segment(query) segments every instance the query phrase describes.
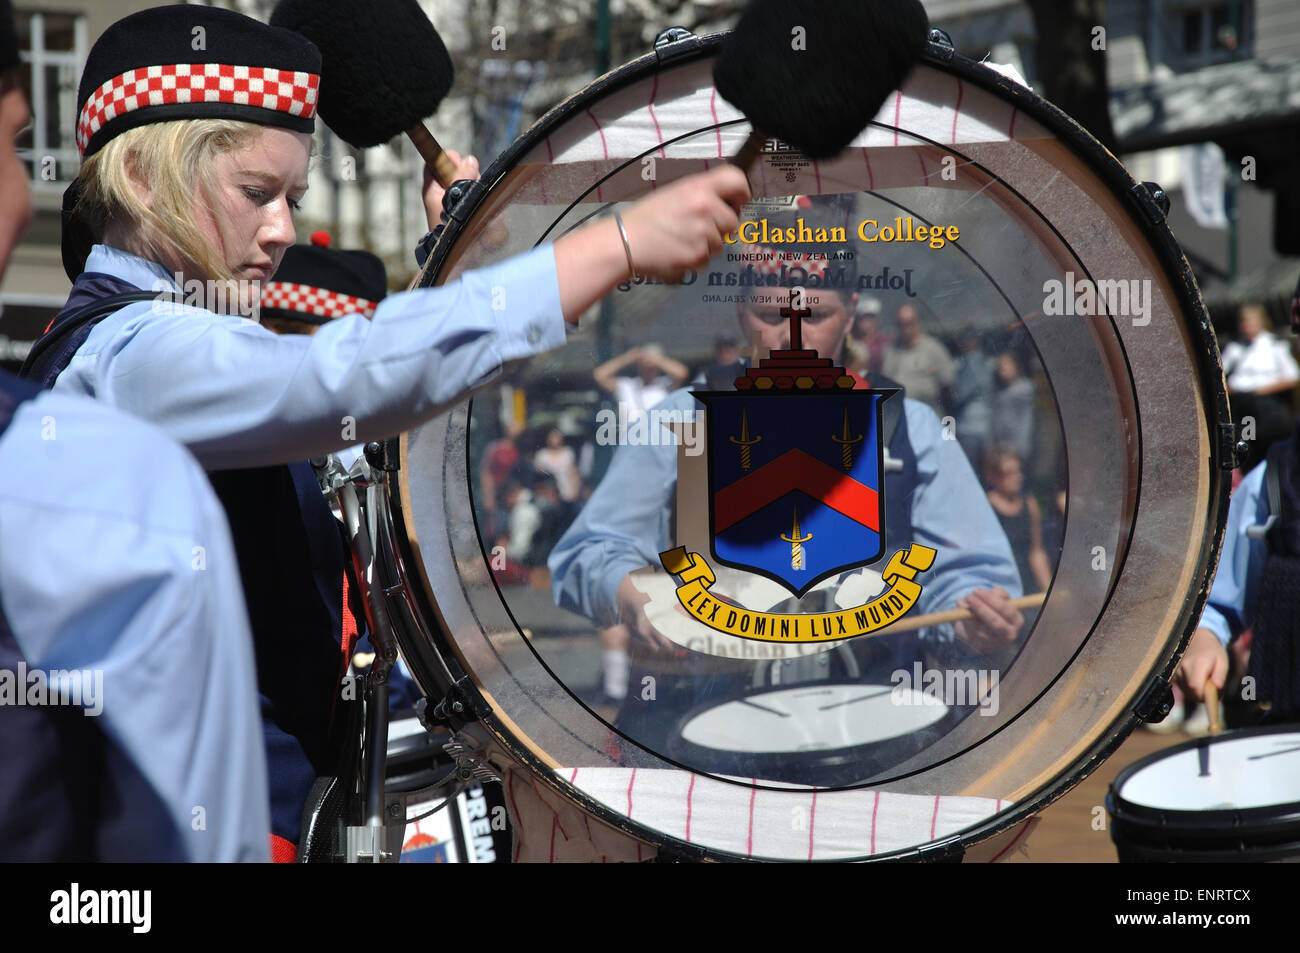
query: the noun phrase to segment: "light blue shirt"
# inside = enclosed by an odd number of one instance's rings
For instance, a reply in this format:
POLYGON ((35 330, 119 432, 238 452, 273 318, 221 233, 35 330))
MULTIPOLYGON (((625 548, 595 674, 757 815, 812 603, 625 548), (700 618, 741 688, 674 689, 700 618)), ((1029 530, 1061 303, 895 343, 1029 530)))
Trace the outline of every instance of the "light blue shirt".
POLYGON ((1209 596, 1200 621, 1200 626, 1212 630, 1225 647, 1231 639, 1252 625, 1260 578, 1268 553, 1267 540, 1248 537, 1245 532, 1251 525, 1264 525, 1268 516, 1268 500, 1263 488, 1266 465, 1261 463, 1250 471, 1238 486, 1231 499, 1221 555, 1209 596))
MULTIPOLYGON (((556 603, 605 625, 617 620, 616 589, 624 576, 635 569, 659 565, 659 553, 670 547, 670 503, 677 481, 677 447, 670 445, 620 445, 606 475, 548 560, 556 603)), ((916 457, 917 483, 912 493, 912 540, 890 540, 891 551, 915 541, 938 551, 933 567, 917 579, 924 587, 915 612, 925 613, 954 608, 957 600, 977 588, 1002 587, 1013 597, 1021 594, 1019 574, 1004 533, 958 442, 944 439, 940 422, 929 406, 907 398, 903 404, 909 436, 916 457)), ((658 410, 692 411, 700 406, 688 390, 679 390, 657 405, 658 410)), ((947 642, 951 637, 950 626, 936 633, 947 642)))
MULTIPOLYGON (((564 345, 566 333, 552 248, 546 245, 503 263, 467 273, 449 285, 394 294, 380 302, 371 321, 355 314, 327 322, 314 336, 278 335, 245 318, 151 301, 129 304, 97 324, 55 383, 55 390, 92 396, 150 420, 188 448, 208 470, 280 464, 320 456, 352 444, 391 437, 438 415, 499 375, 509 363, 564 345)), ((97 244, 87 262, 86 271, 108 274, 146 290, 177 288, 161 265, 97 244)))
MULTIPOLYGON (((196 460, 153 427, 93 402, 47 391, 19 405, 0 446, 0 570, 0 600, 29 670, 89 670, 80 690, 83 710, 98 711, 104 729, 160 796, 192 861, 269 860, 267 775, 251 638, 236 560, 225 515, 196 460)), ((103 859, 132 860, 128 844, 121 855, 103 859)))

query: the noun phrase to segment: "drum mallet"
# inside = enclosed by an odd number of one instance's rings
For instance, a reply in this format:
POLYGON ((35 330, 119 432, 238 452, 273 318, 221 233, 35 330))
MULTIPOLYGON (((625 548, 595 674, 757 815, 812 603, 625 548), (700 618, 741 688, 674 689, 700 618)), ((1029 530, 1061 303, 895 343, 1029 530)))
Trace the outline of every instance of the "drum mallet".
POLYGON ((446 46, 416 0, 368 0, 364 4, 349 0, 281 0, 272 14, 270 24, 302 33, 321 50, 322 66, 318 111, 323 121, 342 139, 357 148, 378 147, 405 131, 444 189, 452 185, 456 167, 424 124, 451 89, 454 71, 446 46))
POLYGON ((752 0, 721 49, 713 67, 716 92, 744 114, 754 129, 731 162, 747 171, 758 158, 767 139, 774 136, 796 147, 812 160, 830 158, 842 151, 869 123, 889 96, 899 87, 926 48, 929 21, 919 0, 752 0))

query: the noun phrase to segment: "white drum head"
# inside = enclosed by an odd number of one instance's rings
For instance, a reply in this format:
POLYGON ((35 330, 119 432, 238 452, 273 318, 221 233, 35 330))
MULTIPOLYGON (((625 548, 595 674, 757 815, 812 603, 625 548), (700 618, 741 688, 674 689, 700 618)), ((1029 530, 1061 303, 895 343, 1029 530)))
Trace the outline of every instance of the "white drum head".
POLYGON ((791 754, 856 747, 880 742, 926 728, 942 718, 948 709, 941 701, 911 689, 900 690, 886 686, 832 684, 763 692, 708 708, 684 722, 680 737, 691 744, 720 751, 766 754, 791 754))
POLYGON ((1175 811, 1238 810, 1269 807, 1300 802, 1300 731, 1272 734, 1254 734, 1203 739, 1197 746, 1184 749, 1141 768, 1130 775, 1117 792, 1123 800, 1138 806, 1175 811))

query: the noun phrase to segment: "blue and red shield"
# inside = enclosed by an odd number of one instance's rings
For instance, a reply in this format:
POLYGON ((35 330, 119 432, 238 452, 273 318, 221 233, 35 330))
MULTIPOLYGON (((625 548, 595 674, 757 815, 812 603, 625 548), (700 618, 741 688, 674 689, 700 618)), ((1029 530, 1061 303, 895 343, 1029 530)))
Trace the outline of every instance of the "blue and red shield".
POLYGON ((830 391, 784 392, 698 392, 694 395, 707 406, 712 553, 721 564, 771 577, 800 597, 821 580, 836 573, 877 560, 884 553, 883 450, 879 439, 883 402, 894 390, 838 390, 830 391))

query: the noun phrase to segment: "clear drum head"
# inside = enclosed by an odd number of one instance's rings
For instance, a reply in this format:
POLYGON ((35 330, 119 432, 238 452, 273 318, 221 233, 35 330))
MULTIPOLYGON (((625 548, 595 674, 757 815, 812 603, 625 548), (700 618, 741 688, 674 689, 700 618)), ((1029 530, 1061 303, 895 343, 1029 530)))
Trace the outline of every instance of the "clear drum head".
MULTIPOLYGON (((628 280, 586 316, 565 347, 518 367, 449 415, 402 437, 399 535, 441 656, 469 679, 487 725, 507 749, 583 809, 651 843, 701 855, 841 859, 890 856, 976 842, 1040 808, 1113 750, 1160 688, 1198 615, 1227 505, 1221 423, 1228 420, 1217 353, 1195 285, 1150 194, 1084 133, 1028 90, 973 62, 932 53, 839 158, 815 162, 774 140, 750 175, 754 197, 723 250, 676 285, 628 280), (791 820, 816 814, 818 833, 791 820)), ((484 174, 485 194, 452 222, 424 281, 437 284, 553 240, 682 176, 727 161, 750 128, 711 86, 716 38, 689 38, 605 77, 549 114, 484 174)))

